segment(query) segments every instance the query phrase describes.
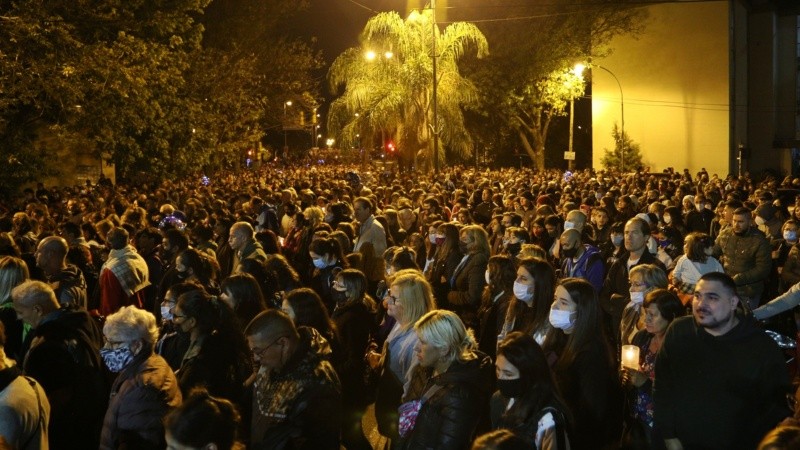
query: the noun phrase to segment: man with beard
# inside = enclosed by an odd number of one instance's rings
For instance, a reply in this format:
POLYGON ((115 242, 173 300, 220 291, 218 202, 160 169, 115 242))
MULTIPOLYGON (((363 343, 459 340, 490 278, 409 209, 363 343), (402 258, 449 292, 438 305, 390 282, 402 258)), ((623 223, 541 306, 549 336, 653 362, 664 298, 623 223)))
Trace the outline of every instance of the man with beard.
POLYGON ((669 327, 656 358, 654 391, 655 409, 655 427, 661 434, 668 449, 695 448, 755 448, 762 437, 790 413, 786 400, 790 385, 783 357, 776 344, 758 327, 752 317, 736 311, 740 300, 734 280, 726 274, 713 272, 702 276, 696 286, 692 303, 693 317, 678 318, 669 327))
POLYGON ((772 263, 770 244, 763 233, 751 225, 752 221, 751 211, 746 208, 742 207, 734 211, 731 221, 731 225, 721 231, 715 242, 714 254, 719 257, 726 274, 732 277, 736 285, 738 297, 751 309, 756 308, 759 304, 772 263))

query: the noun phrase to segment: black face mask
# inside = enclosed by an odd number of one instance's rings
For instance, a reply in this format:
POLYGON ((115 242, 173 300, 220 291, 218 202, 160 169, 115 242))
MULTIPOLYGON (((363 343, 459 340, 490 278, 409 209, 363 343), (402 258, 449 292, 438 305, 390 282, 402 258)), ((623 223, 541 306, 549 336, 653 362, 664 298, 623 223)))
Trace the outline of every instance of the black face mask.
POLYGON ((176 277, 180 280, 185 280, 188 276, 188 272, 184 271, 176 271, 176 277))
POLYGON ((334 300, 336 304, 342 304, 346 302, 348 300, 346 291, 340 291, 332 288, 331 293, 332 299, 334 300))
POLYGON ((521 378, 515 379, 497 379, 497 386, 502 396, 508 399, 520 397, 524 392, 524 387, 521 378))
POLYGON ((458 247, 461 253, 465 255, 468 253, 468 246, 466 243, 460 242, 459 241, 458 247))
POLYGON ((577 254, 578 250, 577 247, 576 248, 566 249, 561 248, 561 255, 566 258, 574 258, 577 254))

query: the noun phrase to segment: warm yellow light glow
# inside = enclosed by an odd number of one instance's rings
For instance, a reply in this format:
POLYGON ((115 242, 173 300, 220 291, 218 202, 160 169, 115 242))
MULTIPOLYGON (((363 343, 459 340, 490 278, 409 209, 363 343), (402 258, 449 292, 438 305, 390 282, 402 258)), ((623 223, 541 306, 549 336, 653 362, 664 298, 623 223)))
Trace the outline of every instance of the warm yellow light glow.
POLYGON ((371 61, 375 59, 376 58, 376 54, 374 51, 370 50, 365 53, 365 58, 369 61, 371 61))
POLYGON ((585 65, 581 63, 576 63, 573 69, 573 74, 577 76, 581 76, 586 67, 585 65))
POLYGON ((292 106, 292 101, 286 101, 285 105, 286 104, 288 106, 292 106))
POLYGON ((389 51, 387 51, 384 53, 384 57, 387 59, 391 59, 393 56, 393 52, 389 51))

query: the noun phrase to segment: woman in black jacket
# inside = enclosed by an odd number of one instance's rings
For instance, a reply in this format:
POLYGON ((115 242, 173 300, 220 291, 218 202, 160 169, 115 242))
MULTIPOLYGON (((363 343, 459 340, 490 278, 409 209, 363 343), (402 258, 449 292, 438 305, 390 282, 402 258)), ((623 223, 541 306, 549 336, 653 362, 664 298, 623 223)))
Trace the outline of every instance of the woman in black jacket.
POLYGON ((560 396, 544 353, 539 345, 530 335, 519 332, 512 332, 499 345, 496 363, 497 382, 498 390, 491 399, 491 420, 494 429, 503 428, 510 430, 523 439, 528 445, 540 450, 561 450, 569 448, 570 413, 560 396))
POLYGON ((337 327, 342 346, 342 360, 338 373, 342 386, 342 440, 348 450, 358 449, 371 450, 371 446, 365 437, 362 428, 362 419, 371 398, 364 385, 364 376, 366 369, 365 356, 371 336, 375 328, 375 315, 376 305, 373 299, 366 294, 367 282, 365 275, 360 271, 353 269, 345 269, 336 276, 331 290, 337 305, 331 317, 337 327))
POLYGON ((180 296, 173 310, 173 321, 178 332, 190 334, 190 345, 176 373, 182 393, 187 394, 196 386, 203 386, 213 395, 225 398, 237 403, 241 402, 244 382, 252 372, 252 357, 244 337, 238 326, 232 309, 223 301, 200 290, 194 290, 180 296))
POLYGON ((552 327, 545 338, 543 348, 551 364, 555 380, 567 406, 574 416, 574 438, 571 442, 572 449, 600 449, 617 439, 621 428, 622 405, 621 390, 613 361, 611 350, 600 323, 600 312, 596 292, 589 282, 576 278, 565 278, 556 289, 549 320, 552 327))
POLYGON ((419 340, 416 352, 417 365, 411 372, 410 383, 401 408, 401 437, 398 443, 398 449, 430 449, 445 450, 468 449, 473 439, 476 428, 482 416, 486 413, 491 381, 491 361, 489 357, 477 351, 475 340, 456 314, 445 310, 435 310, 426 314, 416 322, 414 328, 419 340), (403 427, 411 422, 403 421, 403 411, 414 401, 421 401, 421 406, 412 427, 403 427))
POLYGON ((514 264, 508 256, 497 255, 490 258, 487 267, 485 276, 487 284, 482 295, 481 306, 478 311, 479 330, 478 341, 479 350, 494 358, 497 349, 498 339, 506 316, 500 312, 507 310, 507 304, 513 297, 513 286, 516 275, 514 264))
POLYGON ((454 224, 446 223, 439 226, 437 233, 437 241, 439 236, 442 236, 441 241, 437 246, 433 261, 425 274, 431 285, 434 291, 434 296, 437 302, 440 307, 446 307, 447 303, 447 296, 451 289, 450 281, 456 269, 464 256, 459 249, 459 230, 454 224))
POLYGON ((310 287, 319 295, 329 314, 332 313, 336 305, 332 295, 332 285, 335 274, 348 266, 347 262, 343 255, 339 242, 335 239, 331 238, 320 238, 312 241, 309 246, 309 255, 314 266, 313 274, 310 283, 310 287))

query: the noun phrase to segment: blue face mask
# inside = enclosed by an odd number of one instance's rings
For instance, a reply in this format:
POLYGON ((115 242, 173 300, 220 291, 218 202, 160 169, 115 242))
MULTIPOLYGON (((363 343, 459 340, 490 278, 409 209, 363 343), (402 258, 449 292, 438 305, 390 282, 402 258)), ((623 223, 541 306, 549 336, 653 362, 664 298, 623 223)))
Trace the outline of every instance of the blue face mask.
POLYGON ((615 235, 611 238, 613 245, 618 247, 622 245, 623 241, 623 236, 621 235, 615 235))
POLYGON ((793 230, 786 230, 783 232, 783 236, 786 241, 796 241, 797 239, 797 232, 793 230))
POLYGON ((319 269, 323 269, 327 267, 329 265, 323 259, 319 258, 315 258, 312 260, 315 268, 319 269))

